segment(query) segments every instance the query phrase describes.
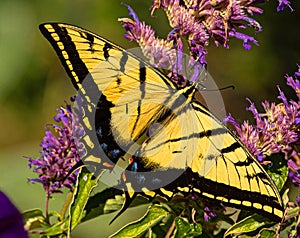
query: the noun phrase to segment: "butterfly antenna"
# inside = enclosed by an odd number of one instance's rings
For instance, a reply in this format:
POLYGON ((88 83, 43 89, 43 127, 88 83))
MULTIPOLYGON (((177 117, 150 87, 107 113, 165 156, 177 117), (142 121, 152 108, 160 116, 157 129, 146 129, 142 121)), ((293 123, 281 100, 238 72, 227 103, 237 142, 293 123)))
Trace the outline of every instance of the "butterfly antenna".
POLYGON ((225 90, 230 89, 234 90, 235 88, 235 86, 233 85, 228 85, 230 86, 221 87, 223 88, 213 89, 206 89, 206 88, 203 90, 208 91, 221 91, 225 90))
POLYGON ((121 209, 115 217, 110 221, 109 225, 111 224, 126 210, 137 195, 137 193, 135 193, 130 197, 129 193, 127 192, 129 191, 125 191, 124 193, 125 195, 125 201, 122 208, 121 209))
POLYGON ((234 85, 230 85, 222 88, 219 88, 220 92, 222 90, 232 89, 233 91, 235 88, 235 86, 234 85))

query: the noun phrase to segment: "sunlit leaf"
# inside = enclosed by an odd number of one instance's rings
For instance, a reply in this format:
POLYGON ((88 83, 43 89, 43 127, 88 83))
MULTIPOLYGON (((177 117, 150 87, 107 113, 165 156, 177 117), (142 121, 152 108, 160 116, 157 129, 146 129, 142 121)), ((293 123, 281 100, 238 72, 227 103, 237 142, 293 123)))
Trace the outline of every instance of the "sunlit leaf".
POLYGON ((256 215, 249 216, 237 223, 232 226, 225 232, 224 237, 231 235, 241 234, 251 232, 256 230, 261 227, 266 226, 264 225, 269 224, 268 220, 260 216, 255 214, 256 215))
POLYGON ((288 218, 289 216, 296 217, 298 214, 299 216, 300 211, 300 207, 298 206, 294 208, 289 210, 286 215, 288 218))
POLYGON ((31 209, 33 210, 28 210, 23 213, 22 214, 24 221, 27 221, 29 219, 39 217, 44 217, 43 213, 41 209, 31 209))
POLYGON ((26 211, 22 214, 25 223, 25 227, 27 231, 36 229, 49 227, 49 225, 45 220, 42 210, 38 209, 33 209, 31 210, 26 211))
POLYGON ((97 184, 97 179, 94 178, 92 173, 91 173, 85 168, 83 168, 79 174, 78 177, 78 181, 74 192, 73 201, 70 208, 70 222, 69 229, 70 231, 74 229, 78 224, 81 220, 81 219, 84 215, 84 210, 88 200, 90 194, 93 189, 97 184))
POLYGON ((47 235, 48 236, 55 236, 59 235, 64 234, 67 232, 69 225, 69 220, 67 219, 63 220, 65 221, 61 221, 56 223, 52 226, 48 228, 45 230, 44 230, 43 234, 47 235))
POLYGON ((190 237, 194 237, 202 234, 202 228, 200 224, 191 224, 186 221, 182 218, 177 217, 175 220, 176 229, 175 238, 190 237))
POLYGON ((154 226, 164 218, 168 216, 169 212, 161 206, 159 205, 152 205, 144 216, 140 219, 134 222, 129 224, 111 236, 109 237, 112 238, 130 238, 138 236, 142 234, 148 230, 150 228, 154 226))
POLYGON ((121 209, 123 205, 124 201, 125 200, 123 196, 119 195, 115 196, 115 198, 111 199, 109 199, 107 200, 104 208, 104 212, 106 213, 110 213, 121 209))

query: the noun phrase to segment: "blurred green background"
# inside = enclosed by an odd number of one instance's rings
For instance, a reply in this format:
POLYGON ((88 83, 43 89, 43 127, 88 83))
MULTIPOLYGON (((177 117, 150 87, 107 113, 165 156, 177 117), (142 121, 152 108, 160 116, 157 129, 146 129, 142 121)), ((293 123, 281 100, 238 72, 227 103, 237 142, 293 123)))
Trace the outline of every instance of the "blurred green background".
MULTIPOLYGON (((123 39, 124 31, 117 19, 128 16, 127 8, 121 5, 120 1, 88 0, 56 0, 48 1, 0 0, 0 108, 1 112, 0 121, 0 189, 7 193, 8 195, 22 211, 37 207, 44 208, 45 197, 41 185, 27 184, 27 178, 36 176, 27 167, 27 159, 22 156, 29 156, 38 157, 40 148, 39 144, 44 134, 44 125, 53 122, 53 117, 56 113, 56 108, 64 104, 75 92, 55 53, 47 41, 43 38, 38 29, 39 24, 50 21, 70 23, 90 30, 126 48, 137 46, 123 39)), ((280 86, 291 97, 295 97, 294 93, 285 85, 284 74, 288 73, 292 74, 297 68, 296 64, 300 62, 299 25, 300 15, 300 2, 292 1, 295 12, 291 13, 288 9, 280 13, 276 13, 277 1, 272 1, 263 6, 265 14, 256 18, 262 25, 264 30, 256 36, 261 46, 255 46, 249 51, 243 50, 242 41, 234 40, 230 42, 230 50, 215 47, 212 41, 208 51, 208 69, 219 87, 234 85, 236 90, 223 90, 224 101, 228 112, 241 121, 250 117, 249 113, 245 112, 245 107, 249 105, 244 98, 249 97, 258 105, 263 100, 277 101, 278 92, 276 85, 280 86)), ((111 233, 133 218, 142 214, 131 210, 118 221, 109 227, 110 216, 105 216, 82 225, 74 233, 74 237, 86 237, 87 229, 90 237, 103 237, 111 233)), ((124 0, 128 4, 134 7, 140 18, 153 26, 157 31, 158 36, 164 37, 170 30, 164 14, 160 11, 156 11, 157 18, 151 18, 149 8, 151 1, 144 1, 124 0)), ((51 204, 53 209, 59 207, 63 199, 63 195, 55 197, 51 204)))

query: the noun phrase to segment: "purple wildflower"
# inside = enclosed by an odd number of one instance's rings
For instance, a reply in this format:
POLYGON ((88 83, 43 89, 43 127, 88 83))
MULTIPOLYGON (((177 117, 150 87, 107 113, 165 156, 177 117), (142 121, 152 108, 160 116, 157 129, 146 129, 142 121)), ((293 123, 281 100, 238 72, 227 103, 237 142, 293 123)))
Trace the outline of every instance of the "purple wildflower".
POLYGON ((247 35, 243 34, 239 32, 237 32, 233 31, 228 34, 231 36, 233 36, 237 38, 238 39, 243 40, 243 45, 245 50, 250 50, 251 48, 251 44, 249 43, 252 43, 258 46, 258 43, 254 38, 247 35))
POLYGON ((189 41, 192 54, 194 60, 202 65, 206 65, 205 57, 206 53, 203 46, 207 45, 208 36, 203 27, 195 22, 190 23, 193 19, 186 9, 183 8, 177 4, 172 9, 172 13, 177 16, 171 24, 174 26, 172 31, 169 34, 166 40, 155 37, 155 33, 153 29, 145 24, 144 22, 140 22, 136 14, 131 7, 127 6, 133 19, 123 18, 119 19, 123 24, 124 29, 127 31, 125 38, 136 41, 141 48, 145 56, 149 61, 149 63, 155 67, 157 67, 178 72, 177 68, 181 63, 182 43, 180 36, 184 36, 191 39, 189 41), (176 64, 176 70, 173 69, 176 64))
POLYGON ((204 219, 205 221, 209 221, 211 219, 216 217, 218 215, 207 206, 205 206, 203 212, 204 210, 204 219))
POLYGON ((255 120, 255 125, 251 125, 248 121, 244 121, 240 126, 230 114, 224 121, 229 122, 235 127, 237 133, 241 140, 249 149, 260 162, 269 163, 264 159, 268 156, 278 153, 283 153, 288 162, 289 176, 293 181, 296 186, 300 186, 300 175, 298 171, 300 167, 299 148, 296 147, 299 142, 300 136, 299 124, 300 120, 300 84, 298 79, 300 67, 294 78, 291 76, 286 76, 287 85, 291 86, 298 96, 298 101, 288 100, 278 86, 279 94, 278 98, 283 102, 277 104, 266 101, 262 103, 265 113, 259 113, 254 104, 249 99, 250 106, 247 110, 251 111, 255 120))
POLYGON ((23 238, 27 238, 28 236, 24 228, 23 219, 22 215, 19 211, 4 193, 0 191, 0 208, 1 206, 0 213, 0 237, 3 238, 9 238, 14 237, 23 238))
POLYGON ((46 134, 41 143, 41 157, 34 159, 30 156, 28 168, 33 168, 33 171, 39 174, 39 178, 30 178, 29 181, 34 183, 37 182, 42 183, 47 195, 49 196, 53 193, 59 193, 61 188, 66 187, 72 190, 72 186, 76 181, 76 175, 72 174, 67 178, 66 177, 73 165, 80 160, 80 156, 84 149, 83 145, 80 141, 84 134, 84 130, 79 123, 79 119, 73 114, 70 105, 67 105, 66 108, 61 107, 58 113, 54 118, 56 122, 61 122, 61 126, 54 124, 46 126, 46 134))
POLYGON ((253 19, 253 15, 263 14, 263 11, 256 5, 264 3, 264 0, 244 0, 240 1, 220 0, 214 2, 203 0, 187 0, 183 1, 177 0, 155 0, 152 9, 152 15, 155 9, 161 9, 165 11, 172 29, 168 35, 167 39, 161 39, 155 36, 155 32, 151 27, 140 21, 137 15, 131 7, 124 4, 128 8, 131 19, 127 18, 118 19, 123 23, 123 26, 126 31, 125 38, 132 41, 136 41, 141 48, 144 55, 152 66, 163 69, 170 79, 180 85, 184 85, 189 80, 195 82, 200 74, 199 68, 204 68, 207 64, 205 57, 207 53, 206 47, 211 39, 218 45, 222 45, 227 49, 230 36, 243 41, 243 45, 246 50, 250 50, 252 44, 259 45, 254 37, 242 33, 238 30, 250 27, 254 28, 256 32, 262 31, 262 27, 257 21, 253 19), (187 61, 188 65, 181 65, 184 61, 182 57, 183 51, 183 46, 182 39, 186 40, 190 53, 191 59, 187 61), (192 68, 193 72, 186 76, 182 72, 188 68, 192 68), (197 62, 198 66, 195 66, 197 62))
MULTIPOLYGON (((207 53, 204 47, 208 46, 210 37, 215 41, 216 45, 222 45, 227 48, 227 44, 229 37, 233 37, 243 40, 245 49, 250 49, 250 42, 257 44, 254 38, 241 33, 236 30, 240 29, 244 29, 248 27, 252 27, 259 33, 262 29, 261 25, 251 17, 254 15, 262 14, 262 10, 255 5, 264 3, 264 1, 247 0, 237 1, 221 0, 214 2, 203 0, 188 0, 184 1, 174 0, 154 0, 154 3, 152 7, 152 12, 157 9, 163 9, 166 13, 170 26, 174 29, 170 32, 177 32, 177 40, 181 37, 186 38, 192 55, 194 59, 202 64, 206 64, 204 57, 207 53)), ((128 18, 119 19, 124 23, 124 29, 135 37, 130 37, 130 39, 139 41, 141 34, 136 34, 128 25, 128 18)), ((132 9, 128 7, 130 14, 137 26, 145 23, 140 23, 137 16, 132 9)), ((146 38, 145 42, 141 42, 138 44, 145 43, 150 46, 152 42, 146 38)))
MULTIPOLYGON (((161 66, 164 67, 166 62, 174 62, 174 49, 177 49, 177 44, 182 38, 186 39, 188 44, 190 53, 194 60, 203 66, 207 64, 205 58, 207 52, 206 48, 211 38, 217 46, 221 45, 227 49, 230 36, 243 41, 243 45, 246 50, 250 49, 252 44, 258 45, 258 43, 253 37, 240 32, 239 30, 251 27, 257 32, 261 32, 262 28, 259 22, 257 22, 252 16, 262 14, 263 10, 256 6, 265 3, 265 0, 243 0, 239 1, 233 0, 219 0, 215 1, 199 0, 153 0, 152 15, 156 9, 160 9, 164 10, 168 18, 170 26, 174 29, 170 32, 167 40, 159 39, 154 36, 154 31, 151 27, 140 21, 137 15, 130 6, 128 6, 129 14, 133 19, 124 18, 118 19, 122 22, 127 33, 125 37, 130 40, 136 40, 142 49, 148 59, 152 60, 155 67, 161 66)), ((279 0, 279 5, 276 11, 280 11, 287 6, 292 10, 289 0, 279 0)))
POLYGON ((179 34, 180 28, 175 28, 169 34, 167 40, 157 38, 153 29, 149 26, 139 20, 136 14, 130 6, 127 6, 130 13, 134 20, 126 18, 119 19, 123 24, 123 26, 126 30, 125 38, 136 41, 140 46, 144 56, 148 59, 149 63, 153 66, 164 70, 166 74, 168 74, 169 78, 179 85, 185 85, 187 80, 185 73, 191 69, 192 73, 188 72, 192 75, 191 80, 195 80, 203 72, 198 68, 203 68, 203 65, 206 64, 205 57, 206 51, 203 50, 203 47, 198 48, 196 44, 192 45, 193 52, 198 52, 194 55, 200 55, 197 60, 190 58, 187 66, 183 65, 183 45, 179 34))
POLYGON ((289 171, 288 175, 292 180, 295 185, 300 186, 300 174, 298 172, 300 166, 299 161, 300 163, 300 159, 298 158, 296 163, 295 161, 290 159, 289 161, 288 159, 288 165, 289 171))
POLYGON ((300 194, 298 194, 296 198, 296 201, 299 207, 300 207, 300 194))
MULTIPOLYGON (((122 18, 118 20, 123 22, 123 26, 127 32, 127 34, 125 34, 125 38, 129 40, 134 40, 138 43, 141 48, 144 55, 149 61, 149 63, 155 67, 171 70, 172 66, 175 61, 176 55, 176 49, 173 48, 172 43, 162 39, 156 38, 154 30, 143 22, 140 22, 136 14, 130 6, 127 6, 129 10, 131 16, 133 16, 134 21, 127 18, 122 18)), ((180 40, 178 43, 178 47, 182 46, 180 40)))
POLYGON ((289 7, 292 13, 294 10, 291 6, 289 1, 287 0, 278 0, 279 4, 277 7, 277 12, 282 11, 283 11, 285 7, 289 7))

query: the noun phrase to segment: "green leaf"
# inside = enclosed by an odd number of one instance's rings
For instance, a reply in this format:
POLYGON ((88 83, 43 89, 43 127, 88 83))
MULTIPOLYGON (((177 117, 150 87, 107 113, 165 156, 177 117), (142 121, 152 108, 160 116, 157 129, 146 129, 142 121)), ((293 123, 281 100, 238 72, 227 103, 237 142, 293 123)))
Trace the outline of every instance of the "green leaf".
POLYGON ((298 206, 294 208, 289 210, 288 211, 286 215, 286 217, 291 217, 289 216, 293 217, 297 217, 297 216, 300 212, 300 207, 298 206))
POLYGON ((123 196, 119 195, 115 196, 115 198, 111 199, 109 199, 107 200, 105 205, 104 208, 104 212, 106 213, 110 213, 121 209, 123 205, 124 201, 125 200, 123 196))
POLYGON ((143 205, 148 203, 149 205, 149 199, 141 195, 137 195, 131 203, 129 207, 133 207, 143 205))
MULTIPOLYGON (((108 188, 98 193, 97 193, 89 198, 89 199, 85 207, 85 214, 83 218, 82 216, 81 222, 84 222, 104 214, 106 214, 120 210, 123 205, 124 201, 124 197, 119 195, 124 195, 124 192, 118 189, 114 188, 108 188)), ((132 202, 129 207, 132 207, 142 205, 150 202, 149 201, 149 200, 144 197, 140 196, 137 196, 132 202)))
POLYGON ((129 224, 121 229, 111 236, 109 237, 112 238, 129 238, 136 237, 142 234, 148 230, 150 228, 154 226, 164 218, 168 216, 169 212, 161 206, 159 205, 152 205, 144 216, 140 219, 134 222, 129 224))
POLYGON ((170 227, 173 223, 173 216, 170 215, 168 216, 160 221, 160 222, 151 228, 152 233, 152 237, 155 238, 165 237, 168 232, 170 229, 170 227))
POLYGON ((177 229, 175 234, 175 238, 179 238, 184 236, 185 235, 186 235, 190 228, 190 224, 183 219, 181 218, 176 217, 178 218, 175 218, 175 224, 177 229))
POLYGON ((275 234, 277 233, 273 230, 267 229, 263 229, 260 233, 259 237, 262 238, 272 238, 276 237, 275 234))
POLYGON ((234 234, 241 234, 251 232, 256 230, 261 227, 265 226, 266 225, 271 223, 261 216, 255 214, 248 217, 235 224, 232 226, 225 232, 224 237, 234 234))
POLYGON ((35 230, 41 228, 49 227, 49 225, 45 220, 45 218, 42 211, 39 209, 33 209, 31 210, 26 211, 23 213, 23 217, 25 224, 25 226, 27 230, 35 230))
MULTIPOLYGON (((101 215, 108 213, 105 209, 106 204, 109 199, 113 199, 117 195, 123 194, 123 191, 113 188, 108 188, 90 197, 85 207, 85 216, 83 217, 82 218, 81 222, 83 222, 94 218, 101 215)), ((120 209, 118 207, 116 210, 120 209)), ((111 212, 115 211, 115 210, 111 211, 111 212)))
POLYGON ((194 237, 202 234, 202 228, 200 224, 190 224, 182 218, 177 217, 175 220, 176 229, 175 238, 188 237, 194 237))
POLYGON ((50 217, 54 217, 52 216, 60 218, 60 214, 56 211, 53 211, 49 212, 48 216, 50 217))
POLYGON ((86 168, 82 168, 78 176, 77 181, 77 185, 75 189, 73 197, 73 201, 70 208, 70 217, 69 232, 71 232, 78 224, 81 220, 81 219, 84 215, 84 210, 88 200, 90 194, 93 189, 97 184, 98 179, 94 178, 93 174, 89 172, 86 168))
POLYGON ((39 217, 41 217, 45 218, 44 217, 43 213, 41 209, 34 209, 26 211, 22 214, 23 216, 24 221, 28 221, 26 220, 39 217))
POLYGON ((56 223, 52 226, 48 228, 45 230, 44 230, 43 234, 49 236, 55 236, 63 234, 67 232, 69 225, 69 219, 64 219, 66 220, 62 221, 56 223))
POLYGON ((286 161, 284 158, 284 154, 283 153, 279 153, 277 154, 273 154, 265 159, 268 160, 272 161, 272 166, 270 167, 264 167, 271 178, 274 182, 279 191, 282 189, 288 177, 288 169, 286 161))

